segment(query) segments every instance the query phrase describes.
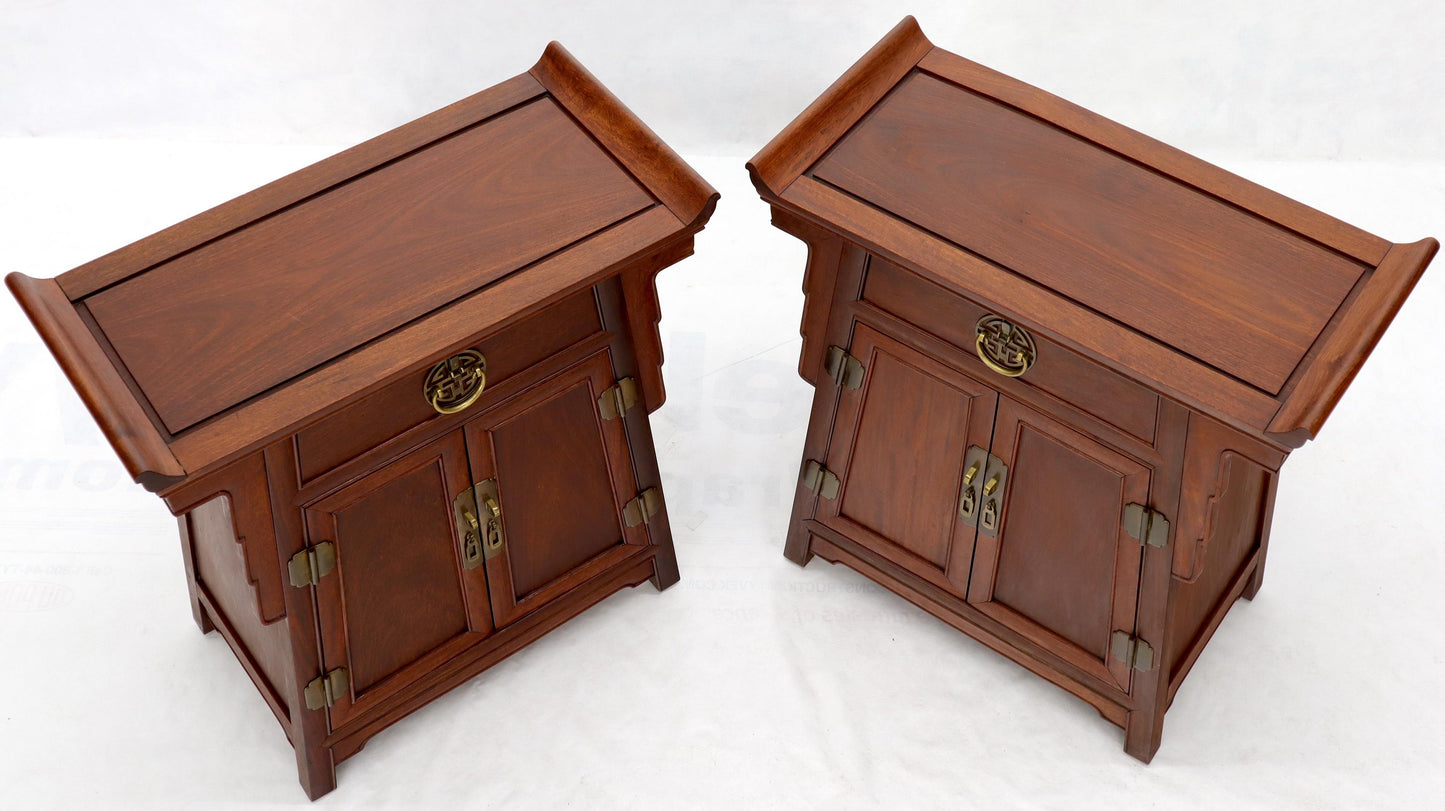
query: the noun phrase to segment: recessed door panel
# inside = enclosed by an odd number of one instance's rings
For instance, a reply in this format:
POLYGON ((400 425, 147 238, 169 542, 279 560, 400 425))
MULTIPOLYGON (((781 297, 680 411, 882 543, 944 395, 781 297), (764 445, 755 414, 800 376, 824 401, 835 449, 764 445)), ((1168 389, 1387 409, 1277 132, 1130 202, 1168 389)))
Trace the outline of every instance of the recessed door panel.
POLYGON ((350 693, 331 708, 333 726, 338 726, 406 686, 441 662, 483 638, 492 628, 482 571, 468 572, 460 563, 459 542, 452 509, 453 498, 470 488, 462 433, 454 432, 409 454, 306 508, 309 544, 333 543, 336 557, 335 571, 321 577, 316 587, 326 671, 344 667, 348 670, 350 693))
POLYGON ((959 498, 968 447, 988 447, 997 395, 991 388, 918 352, 861 323, 856 328, 850 352, 866 369, 861 388, 842 391, 826 466, 841 478, 841 488, 835 499, 819 501, 818 518, 914 572, 961 595, 966 588, 974 541, 974 525, 959 517, 959 498))
POLYGON ((485 562, 496 623, 501 626, 540 606, 628 553, 626 544, 647 544, 645 526, 624 527, 622 517, 623 504, 637 495, 623 420, 601 418, 597 398, 614 382, 608 354, 602 353, 475 419, 465 427, 473 474, 478 481, 494 480, 503 542, 501 550, 485 562))
POLYGON ((1151 470, 1147 466, 1004 396, 1000 398, 992 452, 1008 470, 996 536, 980 532, 968 596, 969 602, 1086 673, 1126 691, 1129 687, 1129 668, 1109 654, 1111 635, 1117 629, 1133 634, 1141 559, 1140 543, 1124 531, 1122 517, 1128 503, 1147 504, 1151 470))

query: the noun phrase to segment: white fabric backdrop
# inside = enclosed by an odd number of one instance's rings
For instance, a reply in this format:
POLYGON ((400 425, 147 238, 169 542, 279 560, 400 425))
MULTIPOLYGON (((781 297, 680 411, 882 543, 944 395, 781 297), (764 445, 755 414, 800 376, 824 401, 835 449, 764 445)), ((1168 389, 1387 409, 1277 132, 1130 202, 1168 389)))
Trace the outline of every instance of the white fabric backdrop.
MULTIPOLYGON (((0 138, 0 270, 50 276, 528 67, 549 38, 560 39, 725 195, 694 256, 660 276, 669 399, 653 421, 684 580, 660 596, 647 586, 617 596, 388 731, 342 767, 331 805, 628 808, 964 807, 1437 808, 1445 785, 1442 565, 1445 353, 1434 316, 1445 306, 1445 271, 1428 273, 1317 442, 1295 453, 1284 470, 1265 589, 1227 619, 1170 711, 1160 755, 1146 768, 1122 754, 1122 735, 1088 707, 841 567, 790 565, 780 552, 811 390, 796 374, 803 246, 770 227, 741 163, 902 16, 882 3, 756 3, 706 11, 635 3, 594 8, 352 4, 10 3, 0 10, 0 133, 43 137, 0 138)), ((0 808, 305 804, 285 738, 218 636, 200 637, 189 617, 173 520, 155 498, 131 483, 14 303, 0 295, 0 808)), ((1041 4, 917 3, 913 9, 934 42, 1067 96, 1383 236, 1403 242, 1445 230, 1445 163, 1439 105, 1441 13, 1425 4, 1212 4, 1209 11, 1102 2, 1041 4)))
POLYGON ((751 154, 906 13, 915 14, 932 41, 1170 142, 1254 158, 1439 158, 1445 141, 1445 54, 1445 17, 1437 0, 1214 0, 1210 2, 1131 0, 920 0, 905 4, 863 0, 750 0, 709 3, 633 0, 606 3, 341 0, 237 0, 221 3, 186 0, 2 0, 0 15, 0 135, 120 136, 266 142, 353 143, 526 69, 549 39, 560 40, 674 147, 688 153, 751 154))

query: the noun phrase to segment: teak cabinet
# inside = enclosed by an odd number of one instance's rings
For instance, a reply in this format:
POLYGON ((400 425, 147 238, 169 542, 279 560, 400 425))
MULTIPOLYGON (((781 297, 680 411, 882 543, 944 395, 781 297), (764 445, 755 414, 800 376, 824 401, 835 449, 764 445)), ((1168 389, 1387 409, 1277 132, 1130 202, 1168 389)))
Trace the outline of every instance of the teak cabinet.
POLYGON ((372 735, 621 588, 650 581, 663 590, 679 579, 647 415, 663 403, 655 274, 691 253, 693 236, 710 217, 718 195, 555 42, 531 71, 51 280, 10 274, 9 285, 127 468, 178 516, 194 616, 203 631, 220 631, 295 746, 302 785, 313 799, 335 788, 335 764, 357 752, 372 735))
POLYGON ((1125 731, 1125 750, 1147 762, 1158 749, 1166 707, 1233 602, 1260 589, 1278 473, 1289 452, 1314 436, 1438 248, 1434 239, 1393 245, 1059 99, 931 45, 907 17, 747 165, 776 226, 808 243, 800 371, 815 393, 785 552, 800 565, 815 557, 848 565, 1090 704, 1125 731))

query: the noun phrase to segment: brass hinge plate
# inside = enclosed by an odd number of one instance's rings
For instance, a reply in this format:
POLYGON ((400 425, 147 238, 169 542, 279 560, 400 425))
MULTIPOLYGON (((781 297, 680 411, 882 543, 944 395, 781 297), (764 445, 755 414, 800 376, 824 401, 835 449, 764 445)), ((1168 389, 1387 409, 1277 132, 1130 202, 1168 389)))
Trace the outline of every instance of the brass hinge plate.
POLYGON ((808 460, 805 465, 802 481, 802 485, 822 498, 831 500, 837 496, 840 488, 840 480, 836 475, 814 460, 808 460))
POLYGON ((834 380, 835 384, 850 389, 857 389, 861 386, 865 373, 865 367, 855 358, 839 346, 829 346, 825 356, 824 365, 824 372, 834 380))
POLYGON ((615 419, 623 415, 639 401, 637 380, 629 377, 620 379, 612 386, 603 391, 598 400, 599 412, 604 419, 615 419))
POLYGON ((349 689, 349 675, 346 668, 337 668, 309 682, 304 689, 304 696, 307 709, 312 710, 317 710, 333 706, 349 689))
POLYGON ((1170 522, 1163 514, 1136 503, 1131 503, 1125 507, 1123 520, 1124 528, 1129 535, 1139 541, 1141 545, 1163 548, 1167 546, 1170 530, 1170 522))
POLYGON ((327 541, 302 550, 292 557, 288 563, 290 581, 293 587, 301 588, 319 584, 320 579, 333 570, 336 563, 335 548, 333 542, 327 541))
POLYGON ((1154 669, 1154 649, 1148 643, 1121 630, 1115 630, 1111 637, 1111 655, 1117 660, 1123 662, 1131 669, 1146 672, 1154 669))
POLYGON ((649 488, 640 493, 626 504, 623 511, 624 522, 627 527, 634 527, 640 524, 649 523, 651 518, 658 512, 662 505, 662 497, 660 491, 656 488, 649 488))

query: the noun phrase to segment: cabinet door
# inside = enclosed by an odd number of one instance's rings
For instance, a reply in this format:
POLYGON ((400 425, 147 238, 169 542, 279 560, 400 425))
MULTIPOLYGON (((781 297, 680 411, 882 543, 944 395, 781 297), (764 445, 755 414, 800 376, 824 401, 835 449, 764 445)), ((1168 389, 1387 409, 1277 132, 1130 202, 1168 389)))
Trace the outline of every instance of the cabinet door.
POLYGON ((627 546, 647 544, 646 525, 624 527, 623 505, 638 495, 622 419, 602 419, 597 399, 614 381, 608 353, 602 352, 466 424, 467 445, 473 476, 485 488, 494 485, 503 540, 501 549, 485 561, 494 618, 500 628, 557 597, 633 552, 627 546))
POLYGON ((315 587, 325 670, 347 668, 350 690, 330 709, 333 729, 386 700, 493 630, 483 571, 464 569, 452 500, 470 487, 463 435, 458 430, 424 446, 305 508, 309 544, 333 543, 336 557, 335 571, 321 577, 315 587))
POLYGON ((1086 673, 1127 692, 1130 669, 1109 655, 1110 635, 1117 629, 1133 634, 1141 561, 1140 543, 1124 531, 1122 517, 1128 503, 1147 504, 1151 470, 1143 464, 1006 397, 1000 397, 992 451, 1007 467, 997 534, 980 529, 968 596, 968 602, 1086 673))
POLYGON ((915 573, 961 596, 966 592, 976 527, 958 516, 965 462, 970 447, 988 448, 998 394, 991 388, 861 323, 856 327, 850 352, 866 369, 861 388, 842 391, 825 465, 841 479, 836 498, 818 500, 817 519, 915 573))

